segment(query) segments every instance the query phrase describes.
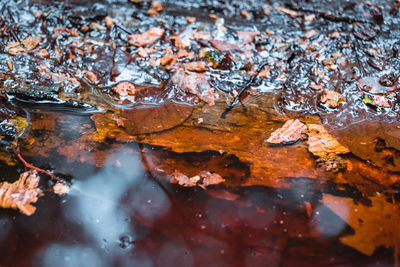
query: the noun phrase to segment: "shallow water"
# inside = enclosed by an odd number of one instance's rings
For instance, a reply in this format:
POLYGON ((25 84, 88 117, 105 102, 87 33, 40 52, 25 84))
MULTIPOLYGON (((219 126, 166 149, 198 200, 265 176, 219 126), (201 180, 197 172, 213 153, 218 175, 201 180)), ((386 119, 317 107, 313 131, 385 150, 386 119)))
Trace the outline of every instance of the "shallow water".
MULTIPOLYGON (((0 36, 0 60, 13 59, 14 70, 0 63, 0 116, 3 121, 13 112, 27 119, 29 125, 19 136, 18 149, 24 159, 35 166, 52 171, 71 185, 69 194, 57 196, 48 190, 54 184, 43 174, 40 186, 46 194, 35 203, 37 210, 31 217, 9 209, 0 209, 0 266, 311 266, 397 266, 400 236, 399 193, 400 170, 399 81, 390 87, 377 84, 380 77, 387 74, 399 75, 399 7, 391 1, 379 1, 382 11, 372 3, 349 1, 267 1, 269 5, 259 1, 166 1, 160 17, 146 15, 151 3, 132 4, 127 1, 15 1, 10 3, 0 0, 1 23, 14 31, 0 36), (263 32, 252 52, 256 63, 265 58, 271 60, 267 77, 255 79, 250 92, 225 117, 221 117, 234 95, 249 80, 248 62, 239 60, 233 67, 223 70, 210 68, 211 85, 219 90, 215 106, 209 106, 169 83, 171 73, 164 66, 152 67, 136 55, 137 49, 126 44, 128 32, 142 32, 153 26, 165 28, 168 35, 192 30, 185 16, 196 16, 198 29, 213 31, 222 24, 208 17, 210 13, 218 15, 228 30, 225 36, 217 29, 218 37, 230 42, 238 41, 236 30, 263 32), (299 118, 306 123, 324 124, 332 135, 351 150, 344 158, 348 167, 337 173, 327 172, 317 164, 305 141, 286 146, 269 146, 265 141, 271 133, 291 118, 299 118), (43 34, 40 46, 50 50, 50 59, 43 59, 34 54, 10 56, 3 47, 17 36, 22 39, 33 34, 43 34), (192 177, 205 170, 221 175, 227 181, 216 186, 187 188, 171 183, 173 172, 178 171, 192 177), (317 101, 322 93, 309 87, 317 84, 343 94, 348 101, 338 109, 327 108, 317 101), (137 91, 135 103, 120 102, 110 88, 125 79, 134 83, 137 91), (79 37, 69 36, 54 38, 52 32, 57 25, 72 28, 89 27, 94 22, 102 25, 89 31, 79 31, 79 37), (383 94, 394 89, 389 108, 379 108, 363 103, 364 94, 372 98, 376 94, 383 94), (45 62, 52 66, 46 72, 78 78, 80 85, 58 83, 43 77, 37 69, 46 67, 45 62), (107 15, 129 23, 106 29, 103 18, 107 15), (337 69, 329 70, 318 58, 318 53, 337 62, 337 69), (90 83, 83 75, 83 70, 91 70, 101 78, 98 84, 90 83), (278 5, 299 12, 295 16, 277 10, 278 5), (304 34, 315 28, 318 32, 314 38, 305 38, 304 34), (316 14, 313 22, 305 22, 305 15, 316 14), (370 90, 359 85, 360 81, 375 87, 370 90), (46 14, 37 18, 32 15, 40 9, 46 14), (340 32, 340 38, 330 38, 335 31, 340 32), (56 56, 56 49, 62 50, 62 56, 56 56), (244 9, 250 17, 240 15, 244 9), (384 16, 384 24, 380 19, 380 11, 384 16), (94 50, 86 55, 84 49, 94 50)), ((25 169, 9 147, 13 140, 1 140, 0 163, 0 181, 14 182, 25 169)), ((196 52, 210 44, 198 41, 190 48, 196 52)), ((172 43, 163 38, 158 45, 164 49, 172 43)))
MULTIPOLYGON (((73 178, 70 193, 61 197, 48 193, 35 204, 37 211, 30 218, 15 211, 0 209, 0 222, 2 230, 0 236, 0 265, 5 266, 226 266, 319 266, 325 265, 344 266, 393 266, 393 249, 378 248, 373 256, 368 257, 340 243, 338 237, 355 233, 343 219, 319 202, 322 192, 310 178, 295 178, 291 183, 291 189, 272 189, 258 186, 240 188, 219 186, 204 190, 200 188, 184 188, 171 184, 157 172, 146 170, 146 157, 141 157, 140 149, 150 156, 153 152, 159 158, 166 158, 166 154, 156 148, 132 143, 102 148, 106 155, 104 166, 97 168, 90 164, 70 162, 56 153, 48 158, 27 156, 28 161, 40 166, 43 162, 64 174, 71 174, 73 178), (307 214, 306 201, 312 206, 311 214, 307 214)), ((57 132, 42 132, 33 146, 42 146, 39 139, 53 139, 55 134, 72 143, 78 135, 71 126, 76 124, 84 125, 89 117, 73 115, 62 115, 64 128, 57 128, 57 132)), ((186 160, 194 164, 204 161, 204 167, 215 165, 209 158, 217 155, 204 153, 187 156, 186 160)), ((355 197, 349 189, 339 195, 355 197)), ((231 174, 232 178, 246 174, 238 171, 231 174)), ((343 206, 351 217, 354 211, 349 207, 343 206)), ((59 117, 55 114, 43 113, 44 117, 59 117)), ((332 193, 336 190, 325 187, 326 193, 332 193)), ((35 117, 41 117, 37 114, 32 116, 35 127, 35 117)))

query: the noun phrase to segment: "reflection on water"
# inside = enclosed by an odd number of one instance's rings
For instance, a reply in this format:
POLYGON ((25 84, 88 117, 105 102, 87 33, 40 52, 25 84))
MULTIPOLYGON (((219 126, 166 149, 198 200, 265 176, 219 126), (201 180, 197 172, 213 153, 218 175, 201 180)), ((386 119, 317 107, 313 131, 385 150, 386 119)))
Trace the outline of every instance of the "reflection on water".
POLYGON ((69 205, 66 209, 64 215, 67 220, 82 225, 91 240, 99 247, 103 247, 108 250, 115 246, 108 247, 108 243, 116 243, 122 234, 134 235, 130 226, 129 220, 130 216, 129 211, 119 204, 123 197, 128 194, 130 188, 140 186, 143 182, 143 172, 138 162, 138 158, 134 156, 120 154, 117 158, 122 163, 120 167, 111 166, 107 165, 94 175, 83 181, 77 181, 71 189, 69 196, 69 205))
MULTIPOLYGON (((326 213, 326 215, 324 215, 324 220, 319 220, 318 218, 320 214, 324 212, 325 209, 326 211, 326 207, 322 205, 320 205, 316 208, 315 213, 315 217, 313 221, 312 221, 317 230, 322 236, 327 237, 334 237, 339 235, 343 231, 346 226, 346 220, 341 220, 337 219, 337 215, 336 215, 332 213, 326 213)), ((347 215, 345 217, 349 217, 349 208, 345 206, 341 206, 342 213, 347 215)))
POLYGON ((74 245, 58 244, 56 243, 44 248, 38 253, 37 258, 37 266, 41 266, 48 267, 56 265, 60 267, 86 266, 91 267, 97 267, 108 266, 102 259, 101 255, 99 251, 91 247, 80 245, 74 245))
MULTIPOLYGON (((379 247, 373 256, 366 256, 354 249, 341 243, 339 237, 355 234, 347 221, 354 211, 344 203, 340 208, 340 217, 320 201, 323 195, 311 178, 297 178, 291 182, 291 189, 273 189, 253 186, 244 188, 217 186, 204 190, 200 188, 183 188, 173 184, 153 171, 149 175, 145 169, 149 162, 143 162, 147 156, 141 157, 139 144, 105 144, 99 150, 104 154, 93 154, 82 150, 79 163, 72 163, 58 156, 45 158, 46 149, 41 144, 40 139, 56 140, 53 135, 39 135, 34 143, 43 154, 30 160, 38 164, 44 159, 57 169, 73 176, 70 194, 61 197, 48 193, 36 203, 37 211, 33 216, 27 217, 15 211, 0 210, 0 266, 7 266, 205 266, 322 266, 326 265, 343 266, 358 266, 372 263, 376 266, 393 266, 393 249, 379 247), (95 168, 92 163, 99 159, 106 154, 103 166, 95 168)), ((85 120, 76 116, 64 116, 62 122, 57 125, 58 129, 56 135, 79 146, 80 131, 87 130, 85 120)), ((201 168, 207 168, 207 158, 202 154, 191 154, 186 160, 194 163, 201 162, 201 168)), ((145 149, 148 156, 159 154, 156 150, 145 149)), ((236 172, 239 177, 243 176, 243 172, 236 172)), ((221 158, 211 153, 211 158, 221 158)), ((161 158, 169 155, 164 151, 161 158)))

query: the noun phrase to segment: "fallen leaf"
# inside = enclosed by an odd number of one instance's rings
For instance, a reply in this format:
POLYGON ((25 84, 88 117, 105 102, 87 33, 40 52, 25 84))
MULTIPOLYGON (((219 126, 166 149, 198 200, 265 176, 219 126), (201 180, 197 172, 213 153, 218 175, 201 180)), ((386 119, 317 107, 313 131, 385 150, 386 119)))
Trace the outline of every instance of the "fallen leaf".
POLYGON ((128 42, 129 44, 134 46, 139 47, 145 46, 153 43, 164 34, 164 30, 160 28, 151 28, 151 29, 142 34, 133 34, 128 36, 128 42))
POLYGON ((352 198, 346 198, 325 194, 321 202, 345 221, 354 229, 355 234, 341 237, 340 240, 343 244, 350 246, 367 255, 372 255, 376 248, 381 246, 390 247, 394 247, 400 241, 399 232, 399 206, 395 204, 387 202, 384 196, 370 197, 371 202, 371 206, 366 206, 362 204, 355 204, 352 198))
POLYGON ((208 171, 202 171, 198 173, 198 174, 194 176, 189 178, 188 176, 177 171, 175 171, 172 175, 171 183, 177 183, 182 186, 186 187, 190 187, 199 186, 204 189, 208 186, 212 185, 216 185, 224 182, 225 180, 220 175, 216 173, 212 173, 208 171))
POLYGON ((219 174, 215 173, 211 173, 208 171, 203 171, 198 174, 202 179, 202 183, 199 186, 205 189, 206 189, 207 186, 212 185, 216 185, 224 182, 225 180, 219 174))
POLYGON ((212 106, 215 104, 215 99, 214 88, 211 87, 208 82, 208 78, 205 73, 199 74, 187 74, 180 68, 171 78, 172 82, 182 89, 198 96, 202 100, 212 106))
POLYGON ((68 193, 70 189, 69 186, 62 183, 56 183, 53 187, 53 192, 56 194, 61 195, 66 194, 68 193))
POLYGON ((0 207, 5 208, 19 209, 22 213, 28 216, 32 215, 36 209, 31 203, 35 203, 40 195, 40 191, 38 188, 40 178, 35 170, 31 170, 33 171, 28 171, 21 174, 18 180, 11 184, 7 182, 0 183, 0 207))
POLYGON ((293 10, 278 6, 276 6, 275 9, 279 11, 284 13, 293 17, 296 17, 298 15, 297 11, 293 10))
POLYGON ((288 144, 293 143, 306 138, 307 128, 307 126, 299 121, 298 119, 294 120, 293 119, 285 122, 285 124, 280 128, 273 132, 269 138, 268 137, 267 142, 274 144, 288 144))
POLYGON ((335 91, 331 90, 325 90, 322 96, 321 97, 320 101, 328 107, 331 108, 336 108, 346 101, 346 100, 342 95, 335 91))
POLYGON ((308 124, 308 150, 313 154, 321 158, 333 157, 339 154, 344 154, 350 152, 349 149, 340 144, 335 138, 330 135, 322 125, 314 124, 308 124))
POLYGON ((25 49, 29 51, 30 51, 34 49, 40 44, 40 40, 37 38, 32 37, 28 37, 21 42, 25 49))

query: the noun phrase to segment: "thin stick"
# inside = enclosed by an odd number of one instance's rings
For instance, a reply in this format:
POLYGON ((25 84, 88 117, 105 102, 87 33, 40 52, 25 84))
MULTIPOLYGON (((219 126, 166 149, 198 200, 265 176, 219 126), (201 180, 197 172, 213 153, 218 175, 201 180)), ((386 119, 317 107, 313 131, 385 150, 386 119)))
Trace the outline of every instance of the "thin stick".
MULTIPOLYGON (((261 70, 268 64, 267 61, 263 61, 258 67, 255 73, 249 80, 241 89, 238 94, 232 102, 228 106, 223 113, 222 112, 221 118, 225 118, 227 113, 229 113, 232 109, 240 100, 241 95, 245 92, 245 90, 251 86, 254 82, 261 70)), ((244 106, 243 103, 242 106, 244 106)))
POLYGON ((13 150, 15 154, 18 158, 25 166, 26 168, 33 169, 37 171, 45 174, 49 176, 50 176, 51 180, 62 181, 61 179, 57 177, 52 173, 48 171, 37 167, 25 161, 23 157, 15 150, 13 150))
POLYGON ((133 34, 132 31, 129 30, 118 23, 114 22, 114 25, 118 28, 122 30, 128 34, 131 34, 129 35, 133 34))

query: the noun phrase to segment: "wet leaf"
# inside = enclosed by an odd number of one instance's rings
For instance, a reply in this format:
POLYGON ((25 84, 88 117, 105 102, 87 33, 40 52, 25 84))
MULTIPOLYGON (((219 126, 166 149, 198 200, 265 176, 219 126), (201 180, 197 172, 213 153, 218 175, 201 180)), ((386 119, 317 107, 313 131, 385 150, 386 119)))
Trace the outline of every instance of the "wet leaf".
POLYGON ((372 100, 369 99, 368 95, 365 95, 363 101, 364 104, 372 104, 373 103, 372 100))
POLYGON ((273 132, 269 138, 268 137, 267 142, 275 144, 283 143, 284 144, 293 143, 306 138, 307 128, 307 126, 299 121, 298 119, 294 120, 290 120, 286 121, 284 125, 280 128, 273 132))
POLYGON ((11 184, 7 182, 0 183, 0 207, 5 208, 9 208, 16 209, 20 210, 23 214, 30 216, 35 212, 36 208, 30 204, 37 202, 40 192, 38 188, 40 178, 36 171, 28 171, 23 173, 22 173, 17 181, 11 184))
POLYGON ((339 154, 344 154, 350 152, 349 149, 340 144, 333 136, 328 133, 324 126, 315 124, 308 124, 309 137, 308 140, 308 150, 313 154, 321 158, 325 158, 335 156, 339 154))
POLYGON ((331 130, 330 133, 344 145, 350 149, 352 153, 364 160, 370 161, 377 166, 384 168, 390 171, 400 171, 400 123, 389 123, 373 121, 364 121, 347 126, 346 128, 331 130), (377 143, 380 139, 383 141, 385 145, 382 149, 376 149, 377 143))
POLYGON ((341 237, 340 240, 342 243, 352 247, 365 254, 370 256, 374 253, 375 249, 381 246, 389 247, 393 247, 399 244, 399 225, 400 221, 399 212, 399 205, 388 202, 383 195, 374 197, 370 197, 371 202, 371 206, 366 206, 360 203, 359 204, 355 204, 352 198, 346 198, 325 194, 321 202, 334 212, 353 228, 355 232, 354 235, 350 235, 341 237))
POLYGON ((325 90, 322 96, 321 97, 320 101, 330 108, 335 108, 339 107, 342 103, 346 101, 346 100, 342 95, 335 91, 331 90, 325 90))
POLYGON ((156 105, 138 105, 131 109, 123 109, 114 113, 100 114, 96 114, 92 116, 93 121, 95 122, 97 131, 104 136, 116 131, 120 132, 119 128, 123 128, 126 133, 131 135, 144 134, 158 132, 173 128, 174 127, 181 124, 192 114, 193 106, 181 103, 177 103, 173 101, 169 101, 162 104, 156 105))
POLYGON ((171 183, 177 183, 182 186, 187 187, 191 187, 198 186, 203 188, 204 190, 208 186, 212 185, 216 185, 225 182, 225 178, 224 180, 220 175, 216 173, 212 173, 208 171, 202 171, 200 172, 196 175, 190 178, 184 174, 181 173, 177 171, 175 171, 172 175, 171 183))

